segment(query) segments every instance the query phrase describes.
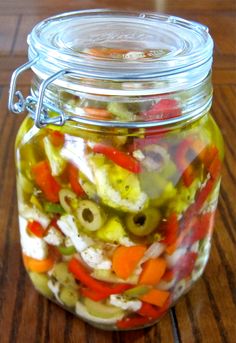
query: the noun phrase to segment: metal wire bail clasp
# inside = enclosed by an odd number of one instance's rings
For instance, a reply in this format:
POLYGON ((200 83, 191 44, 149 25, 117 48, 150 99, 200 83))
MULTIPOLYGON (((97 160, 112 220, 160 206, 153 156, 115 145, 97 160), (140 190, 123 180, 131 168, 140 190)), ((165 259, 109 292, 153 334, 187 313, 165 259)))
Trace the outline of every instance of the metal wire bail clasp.
POLYGON ((40 56, 37 56, 31 61, 24 64, 16 69, 13 73, 11 79, 9 91, 8 108, 11 112, 18 114, 23 112, 25 109, 26 104, 26 100, 23 95, 21 91, 16 90, 16 84, 18 76, 24 72, 25 71, 29 69, 38 61, 39 57, 40 56), (14 102, 14 97, 18 98, 18 102, 14 102))
POLYGON ((65 69, 58 72, 49 77, 42 82, 39 89, 34 119, 35 125, 39 128, 43 127, 48 124, 52 124, 60 126, 64 125, 65 122, 67 118, 66 118, 65 114, 61 110, 54 108, 49 104, 45 104, 45 107, 44 104, 44 97, 47 87, 57 79, 64 75, 69 73, 69 71, 65 69), (48 109, 52 109, 59 114, 58 116, 50 117, 48 115, 48 109))

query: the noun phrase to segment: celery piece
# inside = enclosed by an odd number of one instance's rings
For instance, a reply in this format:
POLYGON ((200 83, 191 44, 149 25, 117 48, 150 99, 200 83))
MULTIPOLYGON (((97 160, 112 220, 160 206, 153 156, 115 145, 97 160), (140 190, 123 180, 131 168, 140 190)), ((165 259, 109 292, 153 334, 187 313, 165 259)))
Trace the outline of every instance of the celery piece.
POLYGON ((108 111, 114 115, 116 119, 127 121, 132 121, 135 117, 135 115, 130 111, 129 110, 125 104, 123 103, 114 102, 110 102, 107 107, 108 111))
POLYGON ((128 297, 133 298, 139 297, 145 294, 150 291, 150 287, 143 285, 139 285, 139 286, 126 290, 123 294, 128 297))
POLYGON ((79 293, 78 295, 78 290, 72 287, 62 287, 60 291, 59 296, 60 300, 64 303, 63 304, 69 307, 73 307, 75 306, 77 301, 78 301, 79 293))
POLYGON ((32 282, 37 290, 45 296, 47 297, 51 297, 52 296, 52 292, 48 286, 49 277, 46 274, 34 272, 30 272, 29 275, 32 282))
POLYGON ((49 213, 64 214, 65 212, 62 206, 59 204, 49 202, 45 202, 44 204, 44 208, 45 212, 49 213))
POLYGON ((67 263, 63 262, 60 262, 55 265, 52 271, 52 276, 60 283, 65 286, 71 286, 75 287, 76 286, 76 282, 72 274, 68 271, 68 267, 67 263))
POLYGON ((119 218, 120 217, 111 217, 104 226, 97 231, 96 236, 103 241, 113 243, 119 243, 121 239, 121 238, 126 236, 126 233, 122 224, 119 218))
POLYGON ((24 192, 28 194, 32 194, 33 193, 34 187, 33 183, 26 177, 21 173, 20 173, 17 178, 17 183, 18 181, 19 186, 24 192))
POLYGON ((92 315, 96 317, 104 318, 108 318, 109 319, 115 317, 120 317, 123 313, 124 315, 124 311, 116 307, 111 305, 107 305, 100 302, 94 301, 88 298, 85 298, 84 300, 84 304, 86 307, 88 312, 92 315))
POLYGON ((33 194, 30 199, 30 203, 34 205, 35 207, 41 211, 43 211, 43 208, 40 202, 37 197, 33 194))
POLYGON ((74 246, 69 246, 67 247, 61 246, 58 247, 59 252, 63 255, 71 255, 77 252, 74 246))
POLYGON ((134 285, 136 285, 138 282, 138 276, 134 274, 129 277, 130 278, 124 279, 126 280, 117 277, 111 270, 103 269, 94 269, 94 270, 91 275, 93 277, 98 280, 99 280, 112 283, 128 283, 134 285))

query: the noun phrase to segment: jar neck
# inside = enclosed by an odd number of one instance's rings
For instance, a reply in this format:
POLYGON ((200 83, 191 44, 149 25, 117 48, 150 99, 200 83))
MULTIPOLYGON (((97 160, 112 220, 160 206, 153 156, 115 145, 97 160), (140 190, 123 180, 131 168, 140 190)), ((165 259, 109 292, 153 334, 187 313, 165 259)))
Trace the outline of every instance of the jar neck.
MULTIPOLYGON (((176 125, 197 119, 209 111, 212 101, 212 94, 211 73, 204 80, 193 86, 182 90, 162 93, 158 87, 158 83, 149 80, 136 82, 126 81, 117 82, 86 79, 81 80, 81 84, 89 90, 89 85, 93 84, 93 93, 88 91, 84 92, 65 88, 57 85, 52 84, 46 89, 43 101, 43 106, 44 110, 50 110, 57 113, 63 114, 67 120, 72 120, 84 124, 96 125, 108 127, 111 126, 116 127, 152 127, 176 125), (126 104, 130 110, 131 115, 122 119, 120 118, 99 118, 95 115, 88 113, 84 110, 85 107, 102 108, 112 103, 126 104), (170 117, 166 116, 161 118, 158 116, 145 115, 147 109, 158 103, 167 104, 167 108, 172 103, 171 113, 177 114, 170 117), (110 89, 114 83, 117 89, 121 89, 128 88, 132 90, 132 96, 127 95, 131 93, 126 91, 126 95, 121 95, 113 89, 114 95, 95 93, 94 88, 103 89, 109 83, 110 89), (140 90, 146 91, 141 97, 140 90), (152 91, 148 91, 152 83, 152 91)), ((39 89, 42 82, 37 75, 35 76, 32 83, 31 93, 36 102, 38 101, 39 89)))

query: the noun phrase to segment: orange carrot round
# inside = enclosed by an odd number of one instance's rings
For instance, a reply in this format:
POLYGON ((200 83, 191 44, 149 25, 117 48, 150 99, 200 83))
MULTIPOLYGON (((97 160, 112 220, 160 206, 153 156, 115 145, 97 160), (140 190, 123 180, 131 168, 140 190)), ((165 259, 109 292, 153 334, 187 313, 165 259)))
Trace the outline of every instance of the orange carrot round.
POLYGON ((170 294, 168 291, 166 291, 155 289, 151 289, 149 292, 140 297, 141 300, 151 304, 154 305, 161 307, 164 305, 170 294))
POLYGON ((156 285, 160 280, 164 274, 166 269, 166 261, 162 258, 158 258, 154 259, 150 259, 146 262, 144 263, 142 272, 139 279, 139 284, 152 285, 156 285))
POLYGON ((129 247, 121 246, 116 249, 113 255, 112 262, 113 269, 117 276, 124 279, 128 278, 133 272, 139 262, 143 256, 146 250, 146 246, 133 246, 129 247))

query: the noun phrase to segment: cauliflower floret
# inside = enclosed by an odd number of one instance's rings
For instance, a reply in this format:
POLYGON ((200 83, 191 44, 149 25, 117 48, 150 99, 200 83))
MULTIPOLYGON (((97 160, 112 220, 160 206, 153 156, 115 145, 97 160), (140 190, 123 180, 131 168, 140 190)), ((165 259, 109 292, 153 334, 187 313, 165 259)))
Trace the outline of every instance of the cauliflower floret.
POLYGON ((132 173, 127 170, 116 165, 105 164, 101 166, 95 166, 94 175, 98 194, 101 198, 104 203, 109 206, 115 208, 128 212, 135 212, 140 211, 144 208, 147 203, 148 198, 146 194, 142 192, 140 186, 139 181, 136 175, 132 173))
POLYGON ((124 296, 120 295, 112 294, 114 295, 110 295, 110 301, 109 301, 112 305, 120 308, 124 310, 137 311, 141 308, 142 304, 143 303, 139 300, 130 300, 124 296))
POLYGON ((46 229, 48 226, 50 222, 50 218, 38 209, 36 208, 32 208, 24 204, 19 203, 19 212, 22 217, 29 220, 33 220, 39 222, 44 229, 46 229))
POLYGON ((64 239, 63 235, 55 228, 54 227, 50 227, 48 231, 46 236, 44 237, 44 241, 51 245, 56 246, 58 246, 62 244, 64 239))
POLYGON ((48 248, 46 242, 42 239, 35 236, 31 236, 27 231, 27 220, 20 216, 19 219, 20 237, 22 249, 24 254, 35 259, 42 260, 46 258, 48 254, 48 248))
POLYGON ((82 252, 84 250, 93 243, 93 240, 88 236, 80 233, 76 225, 74 216, 70 215, 63 215, 57 222, 57 224, 61 230, 65 235, 71 239, 72 243, 75 247, 78 252, 82 252))
POLYGON ((103 269, 110 270, 112 266, 111 260, 110 260, 104 256, 103 250, 99 248, 89 247, 88 248, 82 251, 81 254, 82 259, 84 260, 86 264, 87 264, 92 268, 99 269, 103 269))

